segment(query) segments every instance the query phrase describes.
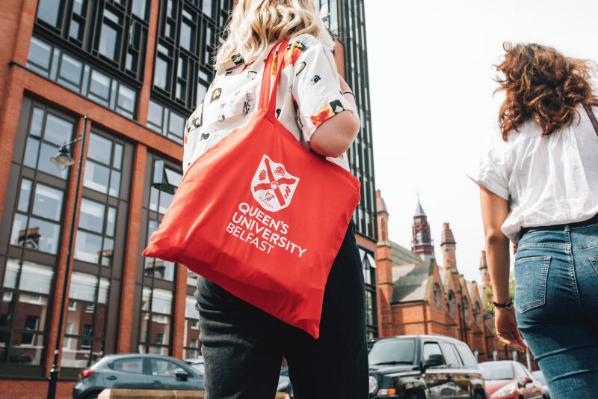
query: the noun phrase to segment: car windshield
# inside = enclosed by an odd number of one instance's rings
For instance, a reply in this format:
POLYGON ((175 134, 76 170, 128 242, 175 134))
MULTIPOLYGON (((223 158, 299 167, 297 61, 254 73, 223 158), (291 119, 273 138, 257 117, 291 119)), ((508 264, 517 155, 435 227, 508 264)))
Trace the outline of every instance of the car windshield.
POLYGON ((415 358, 415 339, 386 339, 374 343, 371 348, 368 356, 369 366, 387 364, 414 364, 415 358))
POLYGON ((488 362, 479 364, 480 369, 485 380, 513 380, 514 378, 513 369, 510 363, 502 363, 488 362))

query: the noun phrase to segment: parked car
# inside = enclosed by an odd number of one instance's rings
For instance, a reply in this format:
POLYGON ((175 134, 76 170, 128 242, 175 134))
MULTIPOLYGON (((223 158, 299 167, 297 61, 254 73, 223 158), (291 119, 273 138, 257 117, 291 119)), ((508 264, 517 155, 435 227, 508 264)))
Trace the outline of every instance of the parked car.
POLYGON ((186 359, 185 361, 188 365, 192 367, 202 376, 204 376, 205 372, 205 362, 203 356, 199 356, 198 358, 194 359, 186 359))
POLYGON ((103 389, 111 388, 179 390, 203 390, 203 377, 195 369, 179 359, 157 355, 139 354, 117 354, 105 356, 89 368, 81 372, 72 394, 73 399, 95 399, 103 389))
POLYGON ((293 391, 288 372, 288 368, 282 368, 280 374, 279 380, 277 388, 277 392, 282 392, 288 394, 290 399, 293 399, 293 391))
POLYGON ((480 369, 486 382, 486 393, 489 399, 543 399, 543 391, 541 385, 521 363, 514 361, 493 361, 480 363, 480 369))
POLYGON ((422 398, 433 399, 449 398, 460 399, 485 399, 484 382, 475 357, 468 346, 463 342, 449 337, 437 335, 419 335, 417 336, 400 336, 380 339, 371 343, 368 357, 370 372, 369 380, 370 394, 369 399, 418 399, 422 398))
POLYGON ((544 399, 550 399, 550 395, 547 383, 546 382, 545 378, 541 370, 535 370, 537 371, 532 371, 532 376, 541 384, 543 392, 544 399))

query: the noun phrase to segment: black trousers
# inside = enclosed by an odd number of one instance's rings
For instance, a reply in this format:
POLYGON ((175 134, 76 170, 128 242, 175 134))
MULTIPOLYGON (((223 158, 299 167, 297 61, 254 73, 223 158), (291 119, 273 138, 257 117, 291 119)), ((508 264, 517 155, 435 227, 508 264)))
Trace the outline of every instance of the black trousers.
POLYGON ((230 294, 214 283, 200 277, 196 294, 200 320, 202 351, 205 361, 205 388, 208 399, 273 399, 276 390, 283 355, 287 361, 295 399, 368 399, 368 377, 367 348, 365 326, 364 283, 359 253, 354 236, 354 227, 351 223, 332 268, 326 285, 319 339, 315 340, 305 332, 282 322, 230 294))

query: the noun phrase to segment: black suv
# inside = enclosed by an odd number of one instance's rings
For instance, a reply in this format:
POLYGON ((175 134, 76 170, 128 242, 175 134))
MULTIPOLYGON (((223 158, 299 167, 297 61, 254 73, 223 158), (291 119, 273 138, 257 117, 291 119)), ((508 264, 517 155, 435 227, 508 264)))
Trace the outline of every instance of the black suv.
POLYGON ((393 398, 408 399, 438 399, 442 398, 461 399, 485 399, 484 382, 476 360, 470 349, 465 343, 449 337, 438 335, 420 335, 416 336, 400 336, 380 339, 370 343, 369 356, 370 378, 370 399, 389 399, 393 398))

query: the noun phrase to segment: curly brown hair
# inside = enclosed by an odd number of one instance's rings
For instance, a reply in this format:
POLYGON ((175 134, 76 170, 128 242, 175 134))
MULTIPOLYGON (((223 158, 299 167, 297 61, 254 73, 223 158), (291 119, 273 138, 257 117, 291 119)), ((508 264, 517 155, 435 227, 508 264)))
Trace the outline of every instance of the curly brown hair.
POLYGON ((505 52, 504 61, 495 68, 505 77, 496 79, 500 86, 496 91, 506 91, 506 97, 500 108, 499 115, 499 123, 503 138, 506 141, 509 131, 516 130, 525 122, 531 118, 542 128, 542 136, 547 136, 561 128, 572 123, 578 104, 598 105, 598 101, 589 82, 593 65, 589 61, 566 57, 553 48, 537 44, 512 44, 506 41, 503 45, 505 52))

